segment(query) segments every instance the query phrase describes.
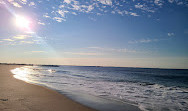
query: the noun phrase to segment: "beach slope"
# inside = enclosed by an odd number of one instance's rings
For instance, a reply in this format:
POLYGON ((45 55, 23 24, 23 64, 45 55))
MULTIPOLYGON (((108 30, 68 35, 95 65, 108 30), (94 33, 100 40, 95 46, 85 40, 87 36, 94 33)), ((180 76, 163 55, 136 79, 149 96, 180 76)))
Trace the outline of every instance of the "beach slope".
POLYGON ((10 71, 10 70, 15 68, 18 67, 22 67, 18 65, 0 65, 0 111, 95 111, 95 110, 80 104, 71 100, 55 91, 48 89, 44 87, 31 84, 15 79, 10 71))

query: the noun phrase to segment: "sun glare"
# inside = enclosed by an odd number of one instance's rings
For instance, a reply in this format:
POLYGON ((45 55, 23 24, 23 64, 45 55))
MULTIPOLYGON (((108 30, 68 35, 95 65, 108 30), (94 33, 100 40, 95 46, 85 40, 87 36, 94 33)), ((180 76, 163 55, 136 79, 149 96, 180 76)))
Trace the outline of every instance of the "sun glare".
POLYGON ((16 16, 16 26, 20 28, 29 28, 30 24, 29 18, 28 20, 26 17, 20 16, 16 16))

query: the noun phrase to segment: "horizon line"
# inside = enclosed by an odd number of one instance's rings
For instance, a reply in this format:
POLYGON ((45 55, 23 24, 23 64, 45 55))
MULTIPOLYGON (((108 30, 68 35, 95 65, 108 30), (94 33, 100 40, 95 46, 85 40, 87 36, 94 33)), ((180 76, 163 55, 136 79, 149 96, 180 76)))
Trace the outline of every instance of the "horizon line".
POLYGON ((1 63, 0 61, 0 65, 22 65, 37 66, 53 66, 51 67, 56 66, 75 66, 90 67, 113 67, 128 68, 141 68, 145 69, 143 68, 148 69, 170 69, 174 70, 172 69, 177 70, 188 70, 188 67, 187 69, 185 68, 164 68, 150 67, 133 67, 119 66, 102 66, 98 65, 100 66, 95 65, 97 66, 93 65, 59 65, 55 64, 57 65, 53 64, 36 64, 22 63, 1 63))

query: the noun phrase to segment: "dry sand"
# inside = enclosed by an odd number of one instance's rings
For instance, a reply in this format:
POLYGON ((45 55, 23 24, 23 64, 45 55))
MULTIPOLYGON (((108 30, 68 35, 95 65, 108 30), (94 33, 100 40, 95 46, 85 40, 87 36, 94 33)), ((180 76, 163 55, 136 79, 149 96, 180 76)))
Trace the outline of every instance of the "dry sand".
POLYGON ((97 111, 73 101, 55 91, 48 89, 44 87, 31 84, 15 79, 10 71, 10 70, 15 68, 18 67, 22 67, 18 65, 0 65, 0 111, 97 111))

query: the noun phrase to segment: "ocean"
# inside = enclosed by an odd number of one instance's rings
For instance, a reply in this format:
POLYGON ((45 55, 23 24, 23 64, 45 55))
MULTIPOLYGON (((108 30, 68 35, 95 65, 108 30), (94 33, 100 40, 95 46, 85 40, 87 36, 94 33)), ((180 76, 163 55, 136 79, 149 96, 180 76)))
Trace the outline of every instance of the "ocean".
POLYGON ((11 71, 14 75, 15 78, 31 83, 48 87, 61 93, 80 103, 96 109, 100 111, 125 111, 128 106, 127 105, 135 106, 144 111, 188 111, 188 69, 167 69, 145 68, 137 68, 115 67, 106 67, 84 66, 56 66, 58 67, 50 66, 25 66, 18 68, 14 69, 11 71))

